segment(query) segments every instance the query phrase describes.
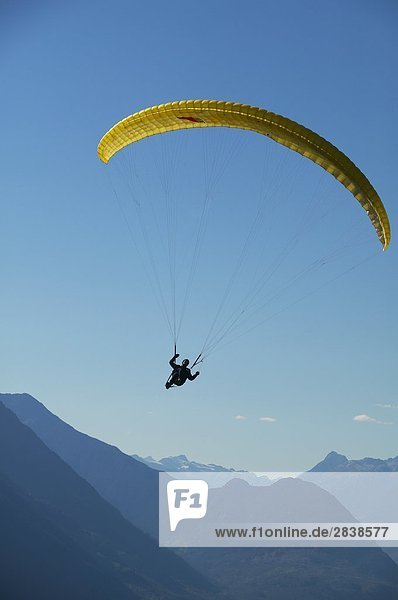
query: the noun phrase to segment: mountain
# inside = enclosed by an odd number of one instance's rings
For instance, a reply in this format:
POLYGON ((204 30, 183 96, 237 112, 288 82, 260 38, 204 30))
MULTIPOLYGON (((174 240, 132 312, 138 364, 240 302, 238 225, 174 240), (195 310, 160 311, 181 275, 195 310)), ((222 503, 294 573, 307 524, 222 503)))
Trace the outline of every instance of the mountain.
POLYGON ((85 552, 74 538, 65 532, 63 527, 57 524, 55 518, 49 518, 47 507, 31 498, 29 493, 18 487, 0 472, 0 503, 1 525, 0 554, 0 597, 5 600, 23 600, 27 598, 40 598, 45 599, 56 598, 63 600, 89 598, 91 593, 95 598, 103 600, 113 598, 137 600, 137 594, 130 592, 104 564, 99 564, 92 553, 85 552))
POLYGON ((40 402, 28 394, 0 394, 0 401, 17 415, 20 421, 30 427, 45 444, 49 448, 55 452, 83 478, 91 484, 101 495, 121 512, 129 521, 156 538, 158 534, 158 473, 141 462, 123 453, 117 448, 78 431, 54 415, 40 402))
MULTIPOLYGON (((398 596, 398 566, 379 548, 346 548, 280 548, 276 547, 262 548, 187 548, 179 550, 179 554, 210 579, 219 582, 232 598, 250 600, 264 599, 281 600, 306 600, 314 598, 318 600, 396 600, 398 596)), ((212 502, 203 521, 208 524, 207 530, 221 522, 239 523, 239 515, 245 515, 245 522, 261 523, 265 513, 270 523, 285 522, 287 514, 292 522, 328 522, 330 518, 335 522, 350 522, 354 520, 350 513, 330 494, 308 482, 288 477, 266 487, 253 487, 241 479, 232 479, 222 488, 209 491, 212 502), (225 489, 231 488, 231 494, 225 489)), ((179 524, 180 534, 192 535, 195 530, 191 520, 179 524)), ((196 541, 200 541, 200 534, 196 534, 196 541)))
POLYGON ((182 549, 180 554, 206 576, 218 582, 234 600, 323 600, 396 600, 398 596, 398 566, 380 550, 369 548, 196 548, 182 549))
MULTIPOLYGON (((332 451, 319 463, 310 470, 316 472, 394 472, 398 471, 398 456, 386 459, 378 459, 366 457, 365 459, 350 460, 345 456, 332 451)), ((398 547, 389 547, 384 549, 384 552, 388 554, 395 562, 398 566, 398 547)))
POLYGON ((165 457, 157 461, 150 456, 143 458, 136 454, 133 454, 132 457, 137 460, 158 471, 177 472, 203 472, 238 472, 232 468, 228 468, 218 465, 212 463, 208 464, 201 463, 189 460, 184 454, 176 456, 165 457))
MULTIPOLYGON (((398 566, 379 549, 369 548, 187 548, 179 550, 179 555, 204 576, 223 588, 227 598, 251 600, 308 600, 313 597, 319 600, 396 600, 398 596, 398 566)), ((145 475, 144 486, 148 470, 157 478, 156 471, 130 457, 121 458, 117 449, 77 432, 49 412, 45 407, 28 395, 6 395, 6 403, 44 440, 48 441, 66 456, 60 455, 66 462, 72 457, 74 464, 86 473, 86 479, 104 495, 96 486, 96 481, 100 482, 101 488, 114 498, 114 507, 125 506, 122 496, 123 490, 128 490, 130 503, 134 503, 134 488, 135 482, 131 464, 140 465, 145 475), (132 480, 124 483, 122 465, 129 465, 126 475, 132 480), (81 454, 77 458, 71 445, 78 443, 81 454), (57 436, 62 439, 62 443, 58 443, 57 436), (108 490, 114 485, 113 492, 108 490), (100 456, 95 455, 98 449, 100 456)), ((140 525, 135 520, 138 510, 146 514, 141 505, 130 512, 130 522, 140 525)), ((206 596, 211 600, 218 597, 215 591, 206 596)))
POLYGON ((355 520, 352 515, 333 494, 326 491, 310 482, 297 478, 280 479, 271 484, 267 480, 263 485, 253 484, 236 476, 219 487, 210 487, 206 514, 201 521, 201 525, 199 529, 194 520, 187 519, 179 523, 177 531, 173 535, 172 541, 173 547, 187 545, 188 540, 192 540, 194 546, 207 547, 209 538, 209 532, 226 523, 239 523, 240 528, 252 526, 263 522, 266 514, 268 523, 284 523, 288 514, 290 523, 351 523, 355 520))
MULTIPOLYGON (((220 583, 232 598, 250 600, 292 600, 306 600, 314 598, 318 600, 397 600, 398 593, 398 548, 368 548, 187 548, 179 550, 179 554, 207 577, 220 583)), ((346 457, 335 452, 331 453, 311 471, 390 471, 397 470, 397 458, 383 460, 367 458, 351 462, 346 457)), ((271 506, 273 510, 283 509, 283 502, 273 502, 271 506)), ((256 498, 251 495, 249 505, 253 511, 256 503, 256 498)), ((296 490, 286 491, 286 498, 296 497, 296 490)), ((225 500, 220 509, 224 515, 228 507, 225 500)), ((244 501, 245 488, 240 491, 240 500, 244 501)), ((276 521, 283 520, 270 512, 271 518, 275 517, 276 521)), ((312 505, 310 499, 308 505, 309 511, 312 505)), ((240 508, 235 506, 228 509, 233 510, 240 508)))
POLYGON ((0 401, 0 504, 1 524, 0 547, 0 597, 9 600, 32 598, 65 600, 94 598, 102 600, 152 600, 156 598, 167 600, 203 599, 216 590, 191 567, 167 549, 160 549, 152 538, 133 526, 90 485, 80 477, 9 410, 0 401))
POLYGON ((356 460, 350 460, 345 456, 332 451, 323 460, 313 467, 310 471, 315 472, 340 472, 344 471, 349 472, 389 472, 398 471, 398 456, 386 459, 378 459, 366 457, 367 458, 356 460))

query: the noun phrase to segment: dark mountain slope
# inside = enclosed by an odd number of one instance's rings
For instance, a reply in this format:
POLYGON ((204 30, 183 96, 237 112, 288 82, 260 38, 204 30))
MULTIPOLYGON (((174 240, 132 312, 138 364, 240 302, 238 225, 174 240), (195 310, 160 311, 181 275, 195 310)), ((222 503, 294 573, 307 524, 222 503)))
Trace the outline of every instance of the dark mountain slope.
POLYGON ((191 548, 181 550, 181 555, 204 574, 221 584, 231 598, 238 600, 313 600, 398 600, 398 569, 396 564, 379 549, 365 548, 208 548, 191 548))
POLYGON ((124 454, 117 448, 78 431, 47 410, 45 406, 28 394, 0 394, 0 401, 14 412, 22 423, 28 425, 44 443, 49 448, 58 454, 77 473, 87 481, 107 500, 114 506, 131 522, 157 539, 158 529, 158 473, 141 462, 124 454))
POLYGON ((73 598, 77 600, 91 598, 102 600, 117 598, 121 600, 135 600, 139 597, 127 588, 103 563, 102 567, 91 554, 86 552, 47 515, 46 508, 16 486, 0 473, 0 504, 1 526, 0 555, 0 597, 5 600, 24 600, 32 598, 67 600, 73 598))
MULTIPOLYGON (((81 550, 75 554, 76 560, 70 565, 81 566, 82 554, 89 568, 98 571, 100 582, 103 577, 117 590, 120 585, 120 592, 103 596, 112 600, 137 597, 142 599, 203 598, 209 589, 207 582, 181 559, 166 549, 160 549, 152 539, 124 519, 118 511, 104 500, 88 483, 81 478, 53 452, 48 449, 29 428, 21 424, 17 417, 0 402, 0 473, 2 477, 2 501, 4 509, 4 523, 7 517, 14 523, 28 523, 26 544, 23 537, 23 529, 17 527, 14 538, 10 529, 11 542, 0 535, 1 554, 7 554, 9 544, 14 550, 14 555, 25 554, 32 559, 31 567, 20 571, 17 562, 14 571, 19 580, 28 571, 35 573, 36 531, 43 559, 52 554, 54 579, 58 586, 52 597, 62 597, 63 581, 61 576, 67 560, 73 555, 76 546, 81 550)), ((13 571, 10 565, 7 571, 10 575, 13 571)), ((46 581, 50 584, 50 576, 46 581)))

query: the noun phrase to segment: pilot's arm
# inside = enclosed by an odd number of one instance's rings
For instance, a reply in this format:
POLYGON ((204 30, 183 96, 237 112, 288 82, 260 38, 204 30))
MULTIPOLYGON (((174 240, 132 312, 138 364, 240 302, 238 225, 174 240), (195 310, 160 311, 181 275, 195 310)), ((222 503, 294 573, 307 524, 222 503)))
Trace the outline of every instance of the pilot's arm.
POLYGON ((198 370, 196 373, 192 375, 192 374, 189 368, 188 379, 192 381, 200 374, 198 370))
POLYGON ((174 369, 176 369, 180 367, 175 363, 175 359, 179 357, 179 355, 177 352, 171 359, 169 362, 170 366, 174 369))

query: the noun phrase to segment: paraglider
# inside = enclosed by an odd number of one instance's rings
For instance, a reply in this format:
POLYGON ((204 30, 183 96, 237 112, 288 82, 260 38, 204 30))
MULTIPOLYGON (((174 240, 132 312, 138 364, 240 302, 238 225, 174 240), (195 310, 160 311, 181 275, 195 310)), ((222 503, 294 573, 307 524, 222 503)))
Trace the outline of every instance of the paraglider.
POLYGON ((180 356, 177 352, 171 359, 169 363, 173 370, 165 385, 166 389, 168 389, 174 385, 178 386, 182 386, 188 379, 191 381, 195 380, 199 375, 199 371, 196 371, 193 375, 190 370, 192 369, 188 368, 189 363, 189 359, 184 359, 181 365, 179 365, 174 361, 180 356))
MULTIPOLYGON (((294 121, 263 109, 238 103, 210 100, 187 100, 167 103, 145 109, 126 117, 114 125, 101 139, 98 146, 98 157, 106 165, 119 151, 151 136, 176 131, 211 128, 226 128, 249 131, 260 134, 301 155, 321 167, 343 185, 355 198, 365 211, 375 230, 384 250, 388 247, 391 237, 389 220, 381 199, 368 179, 352 161, 334 145, 316 133, 294 121)), ((202 212, 198 216, 197 234, 192 233, 192 264, 187 270, 186 289, 179 297, 176 285, 176 236, 181 214, 176 208, 168 183, 164 194, 166 214, 165 230, 168 235, 162 255, 169 259, 170 306, 167 306, 167 295, 164 291, 151 246, 152 239, 161 238, 162 227, 158 227, 156 236, 148 234, 141 207, 146 202, 134 199, 137 208, 138 222, 142 227, 142 238, 147 247, 148 261, 153 273, 152 287, 158 295, 158 304, 164 315, 175 347, 188 300, 205 228, 205 220, 208 210, 210 192, 205 192, 202 212)), ((228 307, 229 315, 224 314, 227 299, 241 269, 262 210, 271 223, 272 214, 267 215, 267 206, 253 213, 253 224, 245 240, 215 316, 200 351, 200 363, 242 322, 246 323, 257 310, 253 304, 293 247, 296 237, 291 238, 271 265, 268 273, 261 271, 261 262, 253 287, 233 310, 228 307)), ((182 386, 186 381, 195 379, 200 373, 192 374, 186 358, 180 365, 175 362, 179 355, 175 353, 169 363, 173 370, 165 387, 182 386)), ((325 264, 323 257, 314 259, 312 263, 292 276, 288 283, 280 282, 272 299, 312 269, 319 268, 325 264)), ((299 197, 297 206, 301 217, 311 231, 316 220, 308 217, 299 197)), ((175 157, 171 156, 169 166, 166 151, 162 167, 171 172, 175 166, 175 157)), ((280 238, 287 226, 285 213, 279 221, 278 234, 280 238)), ((351 242, 355 244, 351 228, 347 232, 351 242)), ((156 224, 157 212, 152 209, 152 221, 156 224)), ((334 203, 327 208, 332 212, 337 212, 334 203)), ((130 164, 129 172, 138 178, 130 164)), ((343 223, 344 217, 337 213, 337 218, 343 223)), ((145 190, 147 199, 151 202, 151 197, 145 190)), ((337 255, 330 252, 332 258, 337 255)))

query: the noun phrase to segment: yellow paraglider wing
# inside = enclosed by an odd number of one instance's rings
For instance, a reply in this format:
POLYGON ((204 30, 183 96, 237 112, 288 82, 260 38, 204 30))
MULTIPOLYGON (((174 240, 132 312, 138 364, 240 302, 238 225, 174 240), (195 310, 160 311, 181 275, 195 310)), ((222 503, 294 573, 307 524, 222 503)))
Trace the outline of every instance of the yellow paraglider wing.
POLYGON ((325 139, 303 126, 289 119, 263 109, 237 103, 207 100, 189 100, 163 104, 142 110, 120 121, 105 134, 98 145, 98 156, 106 164, 116 152, 128 145, 150 136, 176 130, 209 127, 227 127, 248 130, 262 134, 308 158, 330 173, 350 191, 366 211, 385 250, 390 242, 390 227, 387 214, 379 196, 367 178, 346 155, 325 139))

